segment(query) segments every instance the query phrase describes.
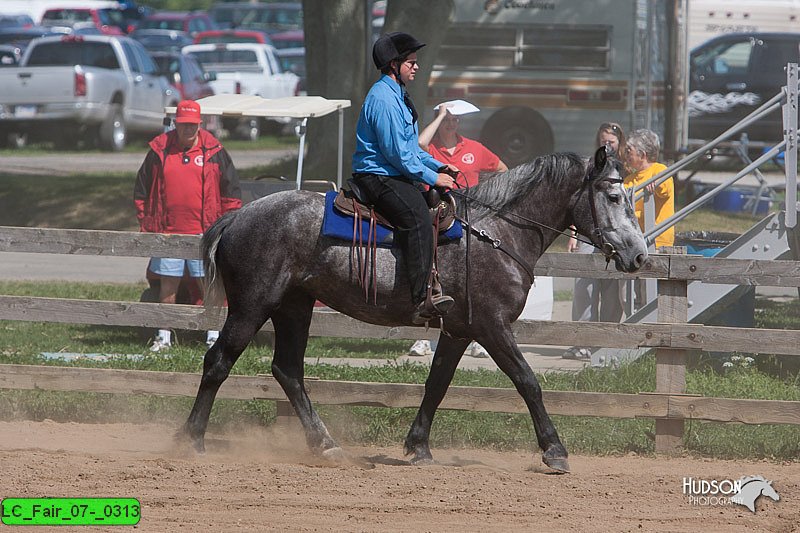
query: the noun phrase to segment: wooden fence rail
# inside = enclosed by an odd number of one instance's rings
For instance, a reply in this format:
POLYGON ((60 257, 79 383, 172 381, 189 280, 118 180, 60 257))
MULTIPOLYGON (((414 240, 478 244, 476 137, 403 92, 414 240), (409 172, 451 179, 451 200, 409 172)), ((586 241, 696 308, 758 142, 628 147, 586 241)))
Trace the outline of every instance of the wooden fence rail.
MULTIPOLYGON (((549 413, 558 415, 627 418, 685 419, 752 424, 800 424, 800 402, 769 400, 730 399, 649 393, 631 394, 561 391, 545 390, 542 394, 549 413)), ((24 365, 0 365, 0 389, 63 391, 124 394, 148 394, 179 397, 194 397, 200 382, 200 374, 169 372, 24 365)), ((398 408, 418 408, 424 393, 424 385, 412 384, 354 382, 308 379, 305 383, 311 400, 320 404, 347 406, 364 406, 398 408)), ((440 406, 445 409, 520 414, 525 414, 529 411, 514 388, 500 388, 451 386, 440 406)), ((268 375, 248 376, 231 375, 220 388, 217 398, 245 400, 285 400, 285 395, 275 379, 268 375)))
MULTIPOLYGON (((544 398, 550 413, 578 416, 643 417, 656 418, 656 452, 678 452, 683 434, 683 421, 689 419, 756 424, 800 424, 800 402, 707 398, 685 395, 685 358, 689 350, 800 355, 800 331, 718 327, 686 323, 687 282, 800 287, 800 261, 774 261, 708 258, 682 255, 653 255, 636 277, 658 279, 659 324, 625 324, 519 320, 513 327, 519 343, 562 345, 567 338, 572 344, 631 349, 656 348, 656 393, 622 394, 545 391, 544 398)), ((169 327, 198 330, 219 328, 224 318, 224 309, 208 310, 192 306, 29 297, 0 296, 0 320, 14 320, 147 327, 169 327)), ((125 232, 0 227, 0 251, 138 257, 159 256, 197 258, 199 237, 125 232)), ((199 382, 199 374, 0 365, 0 388, 194 396, 199 382)), ((422 397, 423 385, 342 382, 308 380, 310 398, 321 404, 417 407, 422 397)), ((310 334, 316 336, 397 339, 435 338, 439 331, 410 327, 387 327, 370 325, 333 312, 315 311, 310 334)), ((442 408, 515 413, 528 411, 514 389, 450 387, 442 408)), ((563 277, 631 279, 628 275, 607 268, 599 254, 545 254, 536 265, 535 274, 563 277)), ((219 393, 223 398, 285 400, 284 394, 270 376, 231 376, 219 393)))

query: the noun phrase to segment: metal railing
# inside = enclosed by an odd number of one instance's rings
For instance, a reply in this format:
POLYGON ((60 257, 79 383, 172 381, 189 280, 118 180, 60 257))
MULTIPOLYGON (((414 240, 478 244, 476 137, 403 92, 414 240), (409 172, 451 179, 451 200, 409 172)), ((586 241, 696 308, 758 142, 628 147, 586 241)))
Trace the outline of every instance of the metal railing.
MULTIPOLYGON (((787 85, 778 93, 746 117, 715 138, 643 183, 632 191, 633 202, 645 197, 645 225, 644 232, 648 245, 652 245, 657 237, 714 197, 721 191, 731 186, 745 176, 756 171, 763 164, 777 156, 781 151, 785 150, 786 196, 786 227, 795 227, 797 218, 797 134, 798 92, 798 66, 794 62, 786 66, 787 78, 787 85), (704 194, 678 211, 672 216, 656 225, 654 219, 654 208, 648 209, 648 203, 654 206, 654 198, 644 190, 650 184, 657 186, 669 179, 677 172, 684 169, 719 144, 782 106, 783 116, 783 132, 784 140, 780 142, 728 180, 704 194)), ((757 206, 764 188, 760 188, 755 201, 757 206)))

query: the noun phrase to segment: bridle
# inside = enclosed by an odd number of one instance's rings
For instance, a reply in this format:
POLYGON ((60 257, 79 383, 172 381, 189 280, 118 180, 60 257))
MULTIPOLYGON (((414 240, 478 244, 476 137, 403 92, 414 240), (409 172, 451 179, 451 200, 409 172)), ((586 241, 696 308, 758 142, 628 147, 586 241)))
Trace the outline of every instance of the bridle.
MULTIPOLYGON (((598 222, 594 188, 592 182, 599 179, 596 172, 584 177, 581 187, 581 193, 587 186, 589 190, 589 201, 593 227, 592 235, 600 242, 599 246, 590 241, 576 235, 571 235, 562 230, 559 230, 548 225, 510 211, 504 212, 495 207, 480 201, 458 190, 451 190, 450 193, 463 198, 468 212, 469 203, 475 203, 499 215, 505 216, 509 215, 523 221, 568 237, 573 237, 579 241, 592 246, 600 251, 605 257, 607 266, 618 252, 607 237, 605 231, 598 222)), ((487 238, 492 241, 494 247, 499 248, 500 240, 491 238, 485 231, 475 229, 469 222, 468 215, 465 220, 459 219, 481 237, 487 238)), ((613 184, 620 184, 624 182, 623 178, 602 178, 601 181, 606 181, 613 184)), ((574 202, 570 209, 574 209, 574 202)), ((529 270, 526 264, 522 265, 529 270)))
MULTIPOLYGON (((588 175, 583 180, 582 188, 589 187, 589 201, 593 227, 592 234, 600 243, 599 247, 592 242, 588 243, 600 250, 606 260, 607 267, 613 257, 618 254, 612 243, 608 240, 605 231, 599 224, 597 214, 595 199, 595 188, 591 186, 591 182, 596 179, 596 176, 588 175)), ((624 182, 623 178, 603 178, 603 180, 613 184, 621 184, 624 182)), ((576 239, 586 242, 586 241, 575 236, 576 239)))
MULTIPOLYGON (((513 250, 505 246, 500 239, 493 237, 484 230, 477 229, 469 219, 469 203, 478 204, 500 216, 511 216, 539 227, 570 237, 567 233, 540 222, 510 211, 505 212, 493 206, 480 201, 457 189, 451 189, 449 193, 461 197, 465 202, 465 217, 455 217, 467 228, 466 253, 467 323, 472 324, 472 306, 470 286, 470 235, 474 233, 478 238, 491 243, 492 247, 507 254, 520 265, 534 283, 534 275, 533 270, 527 262, 513 250)), ((575 197, 579 199, 584 188, 589 186, 589 201, 594 229, 592 233, 600 242, 600 246, 574 235, 576 239, 597 248, 606 257, 606 268, 617 252, 607 238, 604 231, 598 223, 597 211, 595 203, 594 187, 591 186, 593 181, 597 179, 597 173, 594 172, 584 177, 579 194, 575 197)), ((602 178, 614 184, 623 183, 623 178, 602 178)), ((458 173, 448 172, 455 179, 458 173)), ((575 208, 575 202, 570 207, 570 212, 575 208)), ((467 193, 470 188, 466 186, 467 193)))

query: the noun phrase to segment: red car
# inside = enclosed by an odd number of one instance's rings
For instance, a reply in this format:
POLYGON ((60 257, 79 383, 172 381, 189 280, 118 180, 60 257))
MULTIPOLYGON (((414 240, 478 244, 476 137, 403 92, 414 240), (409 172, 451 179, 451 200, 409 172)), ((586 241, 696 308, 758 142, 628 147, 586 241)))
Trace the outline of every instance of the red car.
POLYGON ((194 37, 199 32, 217 29, 216 25, 205 12, 188 12, 162 11, 143 18, 138 24, 137 29, 164 29, 182 31, 194 37))
POLYGON ((159 74, 165 76, 169 82, 179 90, 182 100, 195 100, 209 96, 214 95, 214 91, 209 82, 216 78, 213 73, 206 73, 194 57, 175 52, 162 51, 164 52, 149 52, 158 68, 159 74))
POLYGON ((194 44, 223 43, 248 43, 273 44, 269 37, 263 32, 255 30, 210 30, 197 33, 194 39, 194 44))
POLYGON ((127 27, 127 22, 121 10, 116 9, 98 8, 54 8, 45 10, 40 25, 53 28, 64 27, 73 29, 88 28, 95 28, 104 35, 124 35, 127 27))
POLYGON ((276 49, 304 48, 304 30, 288 30, 290 31, 277 32, 270 35, 270 37, 276 49))

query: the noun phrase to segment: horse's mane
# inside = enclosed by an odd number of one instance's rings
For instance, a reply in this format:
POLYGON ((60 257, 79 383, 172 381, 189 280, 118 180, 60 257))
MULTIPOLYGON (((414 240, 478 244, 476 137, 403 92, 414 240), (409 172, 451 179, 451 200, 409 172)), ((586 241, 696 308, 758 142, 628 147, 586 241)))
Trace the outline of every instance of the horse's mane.
POLYGON ((747 484, 754 481, 761 481, 770 484, 772 484, 761 475, 753 475, 755 476, 750 476, 744 477, 740 480, 742 488, 743 487, 747 484))
MULTIPOLYGON (((582 177, 592 170, 593 162, 573 153, 555 153, 541 156, 530 162, 504 172, 496 172, 482 177, 481 182, 467 191, 461 189, 461 193, 474 201, 469 202, 471 217, 478 219, 493 212, 506 212, 513 208, 516 203, 527 197, 531 189, 543 185, 543 190, 557 190, 573 192, 582 177)), ((463 215, 463 202, 459 202, 459 213, 463 215)))

